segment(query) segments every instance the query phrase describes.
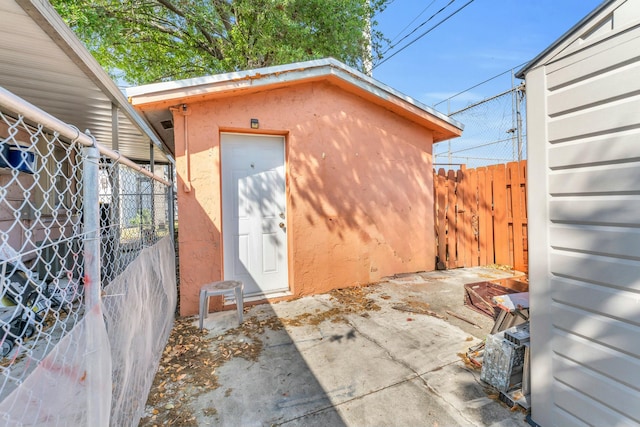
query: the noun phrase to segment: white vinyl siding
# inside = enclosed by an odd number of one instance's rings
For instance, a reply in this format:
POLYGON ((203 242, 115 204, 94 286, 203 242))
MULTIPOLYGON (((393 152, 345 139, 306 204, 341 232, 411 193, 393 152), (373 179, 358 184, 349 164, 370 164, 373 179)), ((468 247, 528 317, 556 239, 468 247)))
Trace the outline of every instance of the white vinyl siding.
POLYGON ((640 327, 640 8, 630 2, 618 1, 584 27, 584 34, 574 36, 527 73, 530 193, 530 217, 539 217, 530 224, 530 259, 532 355, 532 419, 543 426, 637 426, 640 422, 640 327), (615 20, 621 11, 625 12, 624 20, 615 20))

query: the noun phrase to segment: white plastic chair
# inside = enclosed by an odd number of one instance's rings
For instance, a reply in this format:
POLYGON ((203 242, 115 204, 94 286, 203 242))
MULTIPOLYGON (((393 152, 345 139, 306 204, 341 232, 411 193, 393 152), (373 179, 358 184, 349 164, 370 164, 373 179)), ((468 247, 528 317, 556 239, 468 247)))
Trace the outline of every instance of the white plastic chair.
POLYGON ((202 287, 200 291, 199 324, 199 328, 203 330, 203 323, 208 314, 209 306, 209 298, 212 296, 224 296, 229 294, 234 295, 237 308, 238 319, 241 325, 243 321, 243 290, 244 286, 241 281, 218 281, 207 284, 202 287))

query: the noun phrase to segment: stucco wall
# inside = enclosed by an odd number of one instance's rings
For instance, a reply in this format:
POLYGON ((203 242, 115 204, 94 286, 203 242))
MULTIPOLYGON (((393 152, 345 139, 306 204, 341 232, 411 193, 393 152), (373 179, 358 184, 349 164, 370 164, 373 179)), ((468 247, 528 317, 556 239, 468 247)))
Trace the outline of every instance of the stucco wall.
POLYGON ((347 286, 368 283, 390 274, 434 269, 433 195, 431 154, 432 136, 429 130, 328 83, 315 82, 238 97, 229 97, 198 103, 188 101, 187 126, 190 179, 190 192, 188 190, 184 135, 184 118, 180 112, 174 112, 178 189, 181 289, 181 315, 198 313, 198 290, 202 284, 223 278, 222 257, 219 143, 221 131, 250 132, 250 118, 259 118, 260 128, 257 133, 285 134, 287 163, 287 223, 289 250, 289 285, 294 296, 301 296, 347 286))

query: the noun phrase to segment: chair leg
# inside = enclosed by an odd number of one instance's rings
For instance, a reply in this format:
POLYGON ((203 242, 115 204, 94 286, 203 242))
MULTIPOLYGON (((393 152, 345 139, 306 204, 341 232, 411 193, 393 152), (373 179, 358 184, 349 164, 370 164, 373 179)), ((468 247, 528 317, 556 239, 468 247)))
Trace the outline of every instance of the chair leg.
POLYGON ((201 331, 203 328, 203 324, 204 318, 206 315, 206 311, 208 311, 208 307, 205 306, 207 306, 208 298, 204 292, 201 292, 200 296, 200 300, 199 321, 199 327, 201 331))
POLYGON ((234 288, 238 317, 240 325, 243 321, 243 291, 241 286, 234 288))

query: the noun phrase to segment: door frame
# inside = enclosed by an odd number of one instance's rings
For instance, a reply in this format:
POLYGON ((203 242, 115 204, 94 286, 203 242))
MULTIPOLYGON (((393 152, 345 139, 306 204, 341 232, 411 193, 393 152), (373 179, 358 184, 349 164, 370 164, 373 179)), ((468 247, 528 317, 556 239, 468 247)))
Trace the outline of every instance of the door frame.
POLYGON ((294 295, 292 281, 293 268, 291 255, 292 235, 293 228, 291 227, 290 214, 291 210, 290 197, 289 172, 288 131, 250 131, 246 129, 231 129, 219 128, 218 140, 219 146, 219 182, 220 188, 219 192, 220 200, 220 243, 221 249, 220 253, 221 259, 221 280, 225 280, 225 259, 224 226, 225 221, 224 208, 225 201, 223 198, 223 171, 224 165, 222 159, 222 143, 223 135, 243 135, 257 137, 278 137, 282 138, 285 192, 284 191, 286 216, 285 225, 287 230, 286 237, 287 246, 285 255, 287 263, 286 275, 287 281, 287 289, 263 294, 245 297, 245 301, 258 301, 294 295))

